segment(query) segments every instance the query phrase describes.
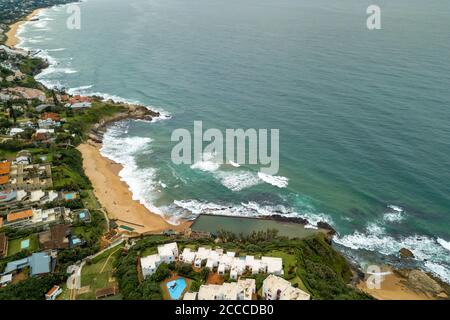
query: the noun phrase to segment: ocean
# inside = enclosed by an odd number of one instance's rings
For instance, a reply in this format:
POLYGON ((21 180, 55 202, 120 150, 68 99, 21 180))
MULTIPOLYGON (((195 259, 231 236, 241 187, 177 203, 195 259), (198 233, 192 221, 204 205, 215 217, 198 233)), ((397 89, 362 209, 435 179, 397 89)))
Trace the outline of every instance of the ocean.
POLYGON ((39 20, 26 23, 20 30, 21 46, 48 60, 52 65, 36 78, 48 86, 66 88, 70 93, 94 94, 119 100, 141 103, 161 112, 162 116, 150 123, 143 121, 124 121, 111 126, 105 136, 101 154, 124 165, 120 175, 129 185, 135 199, 175 224, 180 217, 191 219, 201 213, 253 216, 277 214, 307 218, 313 227, 318 221, 327 221, 337 230, 336 246, 364 265, 388 262, 395 265, 406 265, 398 257, 398 251, 405 246, 415 254, 414 264, 450 282, 450 141, 450 60, 450 25, 448 1, 440 0, 429 2, 414 0, 380 1, 382 29, 369 31, 366 26, 366 9, 373 1, 357 0, 227 0, 89 0, 78 4, 81 11, 81 29, 67 29, 67 6, 52 7, 40 13, 39 20), (218 164, 207 160, 191 165, 175 165, 171 160, 171 133, 180 127, 192 131, 195 120, 202 120, 204 128, 280 129, 280 170, 276 176, 260 178, 256 166, 246 165, 239 167, 218 164))

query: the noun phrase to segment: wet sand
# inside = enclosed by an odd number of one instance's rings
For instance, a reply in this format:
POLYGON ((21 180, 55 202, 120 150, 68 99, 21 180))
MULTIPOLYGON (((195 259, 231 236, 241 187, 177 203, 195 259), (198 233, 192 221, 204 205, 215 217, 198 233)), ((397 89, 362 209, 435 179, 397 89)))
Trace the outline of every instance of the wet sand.
POLYGON ((170 229, 180 231, 184 230, 191 225, 191 221, 184 221, 179 225, 171 225, 161 216, 150 211, 138 201, 133 200, 127 184, 120 179, 119 173, 123 166, 102 156, 99 150, 100 145, 90 142, 79 145, 77 149, 82 153, 83 159, 83 166, 85 173, 89 178, 94 188, 94 192, 100 203, 105 208, 110 219, 118 219, 117 225, 125 225, 132 228, 138 233, 155 232, 159 232, 170 229))

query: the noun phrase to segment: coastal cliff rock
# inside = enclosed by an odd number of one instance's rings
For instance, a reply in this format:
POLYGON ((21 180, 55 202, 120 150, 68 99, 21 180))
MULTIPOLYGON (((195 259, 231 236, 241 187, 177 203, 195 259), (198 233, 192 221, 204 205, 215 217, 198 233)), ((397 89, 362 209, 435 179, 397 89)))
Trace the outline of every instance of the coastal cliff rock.
POLYGON ((283 216, 276 214, 278 215, 272 215, 268 218, 270 219, 281 222, 288 222, 297 223, 301 224, 306 225, 309 223, 306 219, 298 217, 287 217, 283 216))
POLYGON ((414 258, 414 254, 408 249, 407 248, 403 248, 399 250, 400 257, 403 259, 410 259, 414 258))
MULTIPOLYGON (((139 120, 152 121, 154 117, 159 117, 160 113, 149 109, 143 106, 138 105, 126 104, 120 104, 120 106, 124 108, 124 111, 118 113, 110 117, 104 118, 97 123, 91 128, 91 132, 89 134, 89 139, 97 143, 101 143, 103 138, 104 131, 106 126, 112 123, 119 121, 128 119, 139 120)), ((113 101, 109 100, 108 103, 117 104, 113 101)))
POLYGON ((432 296, 437 296, 441 294, 445 290, 439 285, 440 284, 424 272, 419 270, 411 270, 407 278, 407 283, 409 287, 416 290, 421 291, 432 296))
POLYGON ((326 222, 321 221, 317 223, 317 227, 323 229, 328 230, 331 237, 337 234, 336 230, 328 223, 326 222))

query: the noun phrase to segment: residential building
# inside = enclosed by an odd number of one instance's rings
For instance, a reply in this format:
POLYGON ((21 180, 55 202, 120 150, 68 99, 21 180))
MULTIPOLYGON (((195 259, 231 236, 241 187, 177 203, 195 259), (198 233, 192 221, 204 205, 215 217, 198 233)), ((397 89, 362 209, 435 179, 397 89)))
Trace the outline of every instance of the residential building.
MULTIPOLYGON (((38 125, 40 129, 49 129, 62 126, 61 125, 61 122, 52 120, 53 119, 48 118, 46 119, 42 119, 38 120, 38 125)), ((45 132, 47 132, 46 130, 45 132)))
POLYGON ((261 257, 261 259, 257 259, 253 256, 237 257, 235 252, 231 251, 224 253, 222 248, 211 249, 203 247, 199 247, 196 253, 189 248, 185 248, 180 256, 180 261, 191 264, 198 268, 202 266, 204 261, 206 261, 206 267, 212 270, 217 268, 217 271, 221 276, 230 271, 230 277, 235 280, 247 270, 251 271, 252 274, 265 273, 280 275, 283 275, 283 266, 282 259, 278 257, 261 257))
POLYGON ((70 244, 70 239, 71 229, 69 225, 60 224, 51 226, 49 231, 46 231, 39 233, 39 241, 41 249, 46 250, 52 249, 52 250, 69 248, 70 244))
POLYGON ((46 112, 42 114, 41 117, 42 120, 51 120, 55 122, 61 121, 60 120, 60 118, 58 114, 53 112, 46 112))
POLYGON ((20 128, 11 128, 9 132, 9 135, 12 137, 16 136, 16 135, 24 132, 24 129, 20 128))
POLYGON ((142 273, 145 278, 152 275, 157 269, 161 263, 166 263, 168 264, 175 261, 178 257, 178 247, 176 242, 165 244, 157 247, 158 253, 141 258, 140 261, 142 273))
POLYGON ((193 264, 195 259, 196 253, 190 250, 192 249, 189 248, 184 248, 184 249, 181 255, 180 256, 180 261, 185 262, 183 263, 193 264))
POLYGON ((28 210, 24 210, 16 212, 9 213, 7 216, 6 221, 4 221, 4 225, 10 227, 22 227, 26 225, 31 224, 31 222, 33 215, 33 211, 30 209, 26 209, 28 210))
POLYGON ((27 165, 23 164, 17 164, 10 167, 9 180, 8 184, 10 188, 17 189, 22 189, 28 191, 43 189, 49 189, 53 186, 51 166, 50 164, 31 164, 27 165))
POLYGON ((256 285, 254 279, 241 279, 236 282, 230 283, 224 283, 221 285, 202 285, 199 290, 197 297, 198 300, 252 300, 253 295, 256 291, 256 285))
POLYGON ((58 286, 54 285, 45 296, 46 300, 56 300, 57 297, 61 294, 63 290, 58 286))
POLYGON ((0 276, 0 287, 4 287, 8 285, 8 284, 12 282, 12 274, 8 274, 6 275, 0 276))
POLYGON ((162 262, 169 264, 175 261, 178 257, 178 247, 176 242, 172 242, 174 243, 170 243, 158 246, 158 255, 159 255, 162 262))
POLYGON ((183 300, 197 300, 197 294, 199 293, 195 292, 186 292, 183 297, 183 300))
POLYGON ((11 168, 11 162, 7 161, 3 161, 5 162, 0 162, 0 189, 4 189, 8 188, 9 184, 11 168))
POLYGON ((91 108, 92 107, 92 103, 90 102, 76 102, 78 103, 74 103, 70 105, 70 108, 75 109, 91 108))
POLYGON ((6 226, 13 228, 33 227, 38 226, 49 224, 53 222, 63 221, 70 216, 70 209, 61 207, 45 209, 28 209, 9 213, 3 223, 6 226))
POLYGON ((262 290, 264 299, 269 300, 310 300, 310 295, 300 289, 293 287, 290 282, 280 277, 273 275, 269 275, 263 282, 262 290))
POLYGON ((117 287, 113 286, 113 287, 104 288, 100 289, 97 289, 95 293, 96 295, 96 299, 102 299, 104 298, 113 296, 117 294, 118 292, 117 287))
POLYGON ((159 255, 158 254, 154 254, 141 258, 140 261, 142 274, 144 278, 144 279, 154 274, 154 273, 157 269, 161 263, 161 260, 159 255))

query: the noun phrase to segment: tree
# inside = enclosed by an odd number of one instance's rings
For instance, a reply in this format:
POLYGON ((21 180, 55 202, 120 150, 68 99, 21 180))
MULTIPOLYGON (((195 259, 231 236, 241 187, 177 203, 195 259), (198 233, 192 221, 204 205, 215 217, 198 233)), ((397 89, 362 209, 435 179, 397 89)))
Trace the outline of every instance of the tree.
POLYGON ((169 277, 171 273, 169 267, 166 263, 162 263, 151 277, 150 276, 151 281, 160 282, 169 277))

